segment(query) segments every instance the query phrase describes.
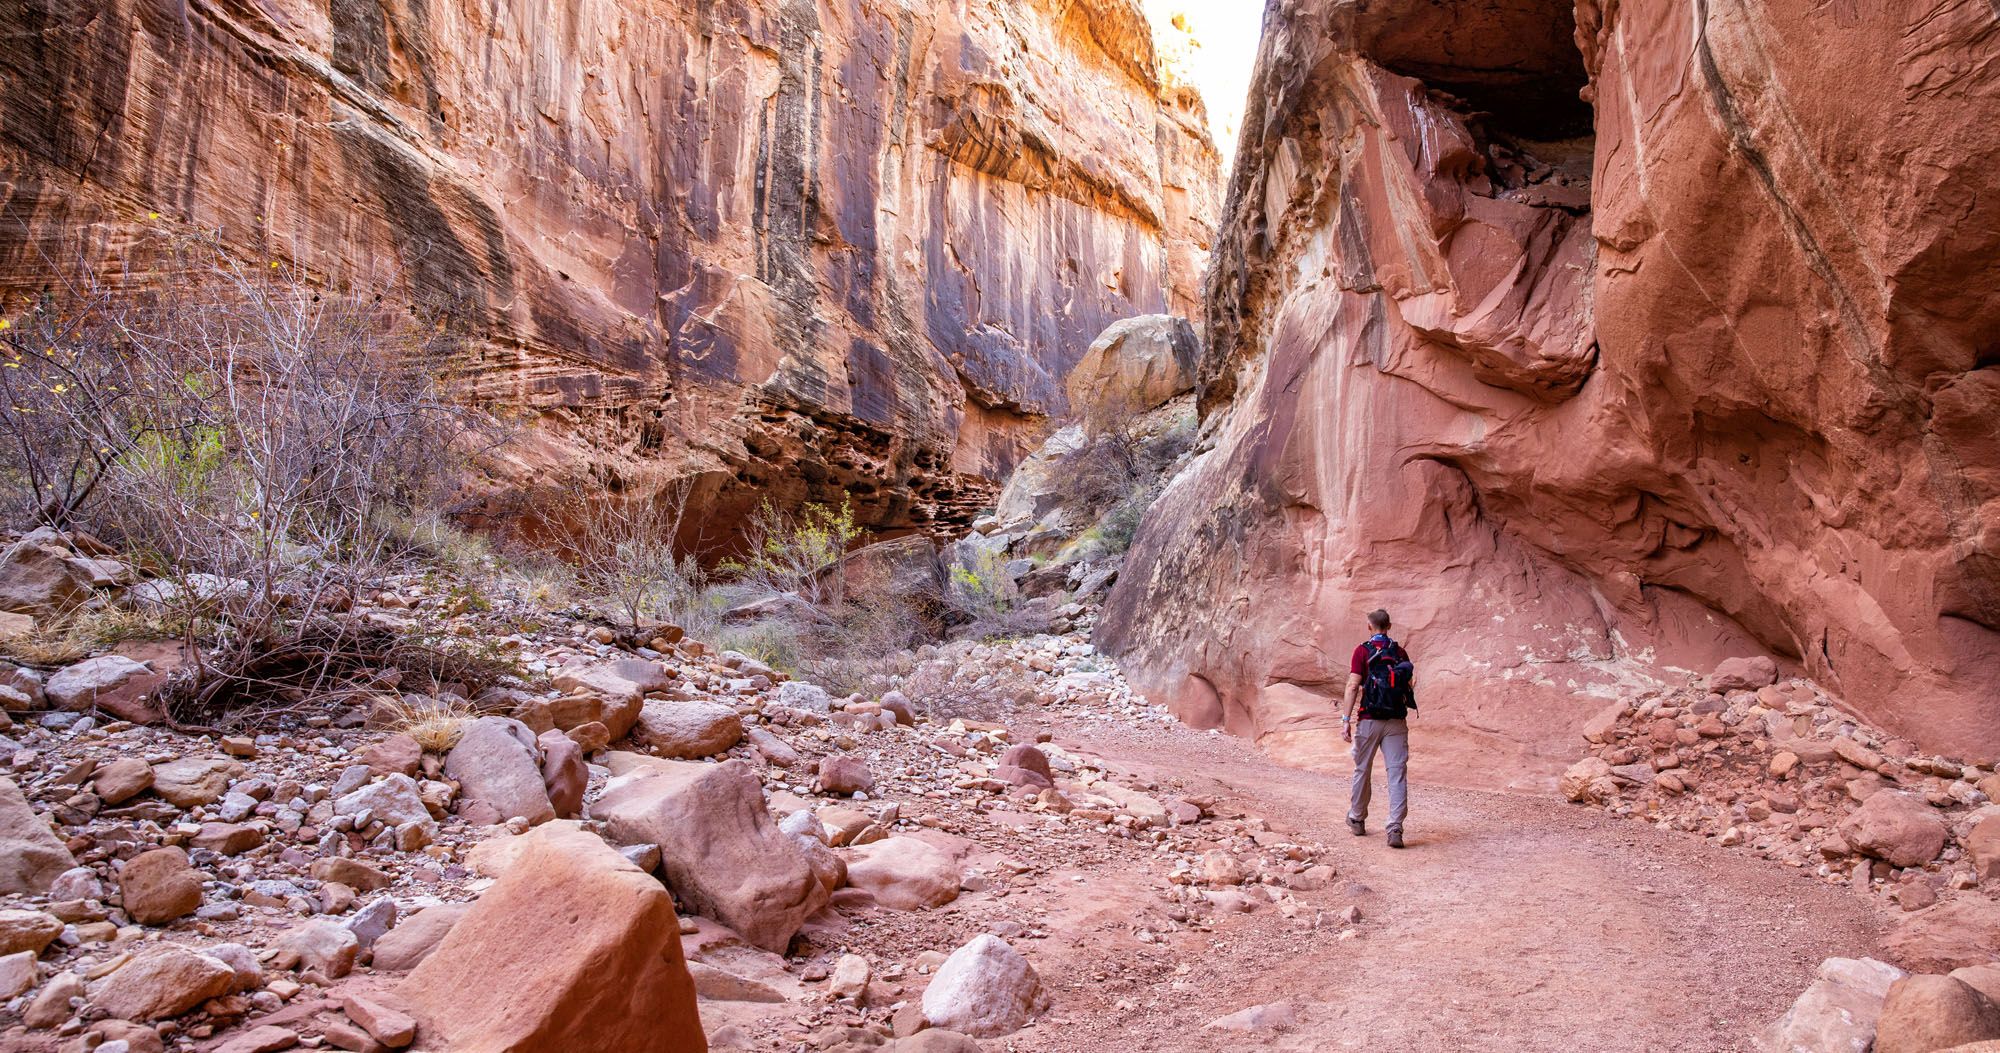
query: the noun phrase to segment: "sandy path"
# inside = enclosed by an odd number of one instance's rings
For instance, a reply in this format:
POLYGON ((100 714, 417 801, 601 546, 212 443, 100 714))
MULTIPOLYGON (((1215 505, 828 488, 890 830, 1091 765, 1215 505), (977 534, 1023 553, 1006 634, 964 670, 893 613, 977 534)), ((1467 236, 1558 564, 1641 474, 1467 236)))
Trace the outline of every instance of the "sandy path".
POLYGON ((1278 767, 1241 741, 1176 729, 1144 734, 1097 728, 1058 728, 1058 737, 1168 784, 1221 794, 1287 831, 1334 846, 1342 882, 1301 899, 1330 912, 1355 903, 1364 913, 1358 937, 1340 941, 1337 925, 1313 929, 1268 910, 1231 923, 1224 933, 1177 933, 1167 948, 1144 945, 1128 936, 1135 895, 1123 874, 1090 875, 1065 932, 1036 948, 1060 996, 1053 1017, 1007 1043, 1015 1050, 1213 1050, 1251 1047, 1302 1050, 1708 1051, 1750 1048, 1748 1038, 1785 1009, 1825 956, 1867 954, 1875 944, 1876 915, 1867 901, 1764 860, 1555 800, 1414 784, 1408 850, 1392 852, 1375 833, 1357 840, 1343 826, 1345 778, 1278 767), (1245 1007, 1281 1001, 1295 1007, 1299 1025, 1281 1033, 1232 1034, 1203 1029, 1207 1022, 1245 1007))

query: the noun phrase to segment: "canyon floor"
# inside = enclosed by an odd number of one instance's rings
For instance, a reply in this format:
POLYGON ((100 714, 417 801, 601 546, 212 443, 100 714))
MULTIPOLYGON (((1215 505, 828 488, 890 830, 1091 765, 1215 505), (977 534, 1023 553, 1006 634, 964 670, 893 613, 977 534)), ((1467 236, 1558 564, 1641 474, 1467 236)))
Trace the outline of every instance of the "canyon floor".
MULTIPOLYGON (((1327 845, 1341 879, 1319 896, 1331 906, 1356 905, 1362 916, 1350 937, 1267 913, 1244 916, 1223 933, 1174 934, 1168 953, 1123 938, 1125 910, 1095 879, 1076 908, 1075 942, 1042 944, 1037 965, 1064 991, 1050 1017, 1009 1041, 1018 1050, 1210 1050, 1250 1046, 1290 1050, 1573 1050, 1676 1051, 1752 1049, 1751 1037, 1785 1011, 1824 958, 1871 953, 1877 914, 1869 899, 1806 879, 1790 867, 1548 798, 1414 784, 1406 850, 1389 850, 1376 830, 1356 839, 1344 828, 1346 777, 1277 766, 1243 740, 1169 727, 1139 733, 1091 724, 1056 734, 1135 772, 1232 802, 1283 832, 1327 845), (1287 1002, 1295 1024, 1229 1036, 1205 1025, 1249 1007, 1287 1002), (1108 962, 1124 962, 1124 981, 1066 991, 1108 962)), ((1421 726, 1413 730, 1413 752, 1424 749, 1421 726)), ((1136 875, 1107 875, 1113 888, 1136 875)))
MULTIPOLYGON (((9 996, 0 1005, 0 1050, 264 1053, 291 1048, 546 1048, 498 1042, 508 1014, 451 1020, 460 993, 520 986, 523 967, 575 982, 505 995, 527 1020, 580 1021, 581 1035, 679 1021, 715 1049, 792 1053, 1098 1053, 1103 1050, 1743 1051, 1829 979, 1826 960, 1881 956, 1935 974, 1988 962, 2000 918, 1985 871, 1991 770, 1924 756, 1845 718, 1808 684, 1764 669, 1748 690, 1720 669, 1702 685, 1618 700, 1581 730, 1578 763, 1546 789, 1500 792, 1450 784, 1523 783, 1415 718, 1408 848, 1385 845, 1379 795, 1367 837, 1346 830, 1347 757, 1337 752, 1317 771, 1279 765, 1247 740, 1189 727, 1137 694, 1091 642, 1091 605, 1063 605, 1051 632, 925 646, 883 658, 899 687, 840 699, 742 653, 659 636, 638 645, 591 621, 510 600, 480 611, 430 576, 408 575, 359 598, 351 619, 485 641, 518 669, 522 687, 482 692, 434 738, 448 685, 320 696, 236 736, 147 722, 133 697, 159 674, 118 651, 43 674, 12 666, 0 848, 41 876, 0 897, 9 996), (507 894, 558 863, 588 875, 653 873, 673 894, 696 1002, 662 997, 644 1020, 587 1001, 607 977, 587 948, 670 938, 642 912, 607 911, 590 893, 557 887, 542 899, 507 894), (969 1000, 1013 1008, 975 1044, 951 1025, 972 1013, 945 980, 965 952, 999 941, 1025 978, 969 1000), (361 1033, 377 1006, 406 1007, 414 1018, 391 1043, 361 1033), (545 927, 565 916, 598 943, 545 927)), ((1786 1034, 1848 1026, 1837 1003, 1786 1034)))

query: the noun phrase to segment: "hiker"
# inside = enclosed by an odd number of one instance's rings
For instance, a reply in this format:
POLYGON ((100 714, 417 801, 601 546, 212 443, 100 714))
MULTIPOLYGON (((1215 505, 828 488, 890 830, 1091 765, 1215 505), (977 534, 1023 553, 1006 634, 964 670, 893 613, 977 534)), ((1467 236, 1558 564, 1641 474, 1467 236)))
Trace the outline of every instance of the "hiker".
POLYGON ((1365 821, 1371 794, 1371 768, 1378 749, 1384 757, 1390 799, 1386 838, 1389 848, 1404 848, 1403 827, 1407 811, 1408 718, 1418 709, 1410 686, 1414 668, 1405 650, 1388 635, 1392 620, 1386 610, 1377 609, 1366 616, 1373 634, 1353 652, 1344 700, 1343 739, 1352 743, 1355 764, 1347 823, 1354 836, 1366 835, 1365 821), (1358 703, 1359 721, 1354 718, 1358 703))

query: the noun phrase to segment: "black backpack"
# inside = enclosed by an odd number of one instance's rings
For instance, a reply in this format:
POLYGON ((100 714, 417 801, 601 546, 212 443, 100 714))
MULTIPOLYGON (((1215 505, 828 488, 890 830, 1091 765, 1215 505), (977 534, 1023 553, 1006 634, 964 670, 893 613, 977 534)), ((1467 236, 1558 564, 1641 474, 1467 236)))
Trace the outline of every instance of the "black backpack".
POLYGON ((1380 720, 1406 719, 1408 709, 1417 708, 1412 689, 1414 667, 1403 648, 1385 635, 1378 635, 1369 639, 1364 645, 1367 650, 1366 674, 1362 690, 1361 713, 1364 718, 1380 720))

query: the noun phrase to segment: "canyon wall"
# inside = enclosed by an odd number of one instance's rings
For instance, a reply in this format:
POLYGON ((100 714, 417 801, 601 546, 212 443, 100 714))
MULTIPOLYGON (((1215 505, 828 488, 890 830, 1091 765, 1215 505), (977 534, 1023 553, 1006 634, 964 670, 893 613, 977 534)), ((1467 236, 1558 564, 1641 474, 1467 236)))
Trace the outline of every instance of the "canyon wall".
POLYGON ((1769 652, 1918 747, 1995 756, 2000 740, 2000 187, 2000 15, 1978 0, 1908 6, 1785 0, 1504 0, 1500 4, 1273 0, 1208 284, 1203 452, 1150 510, 1098 633, 1137 684, 1193 723, 1256 736, 1279 755, 1309 764, 1339 751, 1337 705, 1366 610, 1387 606, 1417 660, 1424 741, 1418 748, 1501 783, 1537 777, 1570 750, 1576 723, 1618 693, 1707 671, 1726 654, 1769 652))
POLYGON ((869 526, 923 529, 966 520, 1064 407, 1063 376, 1106 323, 1141 313, 1195 311, 1220 179, 1197 94, 1156 71, 1149 27, 1132 0, 698 0, 496 0, 0 0, 0 287, 11 310, 77 261, 143 277, 155 234, 214 230, 229 249, 335 285, 451 304, 470 328, 480 397, 531 411, 541 425, 501 471, 492 514, 548 469, 587 460, 607 479, 648 466, 701 479, 696 503, 711 528, 768 497, 784 504, 852 496, 869 526))

